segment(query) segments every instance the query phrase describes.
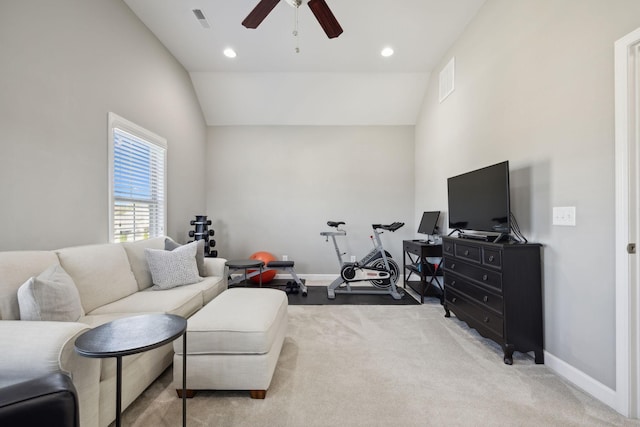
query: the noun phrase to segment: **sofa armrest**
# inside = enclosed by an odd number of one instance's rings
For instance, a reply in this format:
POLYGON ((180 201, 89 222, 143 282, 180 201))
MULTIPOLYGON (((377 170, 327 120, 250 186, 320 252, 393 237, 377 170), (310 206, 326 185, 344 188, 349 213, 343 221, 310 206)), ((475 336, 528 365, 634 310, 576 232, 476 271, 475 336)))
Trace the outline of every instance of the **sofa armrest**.
POLYGON ((78 393, 81 422, 83 426, 97 425, 94 420, 98 420, 99 399, 100 359, 94 359, 81 356, 75 352, 74 344, 77 337, 90 328, 83 323, 71 322, 23 321, 1 320, 0 325, 0 365, 3 369, 3 374, 0 378, 0 387, 16 383, 55 372, 65 372, 71 376, 78 393))
POLYGON ((207 272, 207 276, 212 276, 223 277, 226 282, 225 271, 225 264, 227 260, 223 258, 219 258, 205 257, 204 259, 207 272))

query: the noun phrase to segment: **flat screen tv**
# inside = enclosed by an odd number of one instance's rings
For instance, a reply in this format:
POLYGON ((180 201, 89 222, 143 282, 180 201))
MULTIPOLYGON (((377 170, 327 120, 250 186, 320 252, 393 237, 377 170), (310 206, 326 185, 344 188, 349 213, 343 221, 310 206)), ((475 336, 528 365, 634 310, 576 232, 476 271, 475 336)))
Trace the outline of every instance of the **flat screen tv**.
POLYGON ((440 211, 427 211, 429 212, 424 212, 419 225, 417 232, 420 234, 433 235, 437 234, 437 230, 438 228, 437 223, 440 215, 440 211))
POLYGON ((510 222, 509 162, 505 161, 500 163, 475 170, 449 178, 447 182, 448 190, 448 203, 449 229, 462 231, 461 236, 465 238, 464 231, 473 231, 481 233, 471 233, 470 237, 476 234, 483 236, 496 236, 496 240, 509 236, 511 227, 510 222))

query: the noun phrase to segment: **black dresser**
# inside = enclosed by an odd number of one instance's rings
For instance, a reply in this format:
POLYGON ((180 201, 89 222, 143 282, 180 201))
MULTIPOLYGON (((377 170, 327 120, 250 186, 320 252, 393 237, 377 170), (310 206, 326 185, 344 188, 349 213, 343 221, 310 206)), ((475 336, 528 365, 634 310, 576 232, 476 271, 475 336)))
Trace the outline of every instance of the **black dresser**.
POLYGON ((493 340, 503 347, 505 364, 513 364, 513 351, 526 352, 534 351, 535 362, 539 364, 544 363, 543 348, 543 322, 541 278, 541 244, 505 243, 493 243, 453 237, 443 237, 445 311, 447 318, 452 310, 457 318, 464 321, 483 336, 493 340))

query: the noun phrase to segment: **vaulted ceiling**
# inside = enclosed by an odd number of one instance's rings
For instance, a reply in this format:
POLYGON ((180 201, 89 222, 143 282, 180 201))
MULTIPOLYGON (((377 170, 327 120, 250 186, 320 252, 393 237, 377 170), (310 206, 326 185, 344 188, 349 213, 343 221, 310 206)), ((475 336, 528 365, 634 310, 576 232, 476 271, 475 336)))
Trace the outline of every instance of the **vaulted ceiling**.
POLYGON ((298 9, 282 0, 256 29, 248 29, 240 24, 260 0, 123 0, 189 72, 208 125, 415 125, 431 72, 437 77, 438 70, 433 69, 486 0, 325 0, 345 32, 332 40, 327 37, 304 0, 298 9), (222 55, 225 48, 231 48, 238 54, 234 59, 222 55), (383 57, 380 53, 385 46, 395 50, 391 57, 383 57), (194 10, 199 10, 205 19, 198 19, 194 10))

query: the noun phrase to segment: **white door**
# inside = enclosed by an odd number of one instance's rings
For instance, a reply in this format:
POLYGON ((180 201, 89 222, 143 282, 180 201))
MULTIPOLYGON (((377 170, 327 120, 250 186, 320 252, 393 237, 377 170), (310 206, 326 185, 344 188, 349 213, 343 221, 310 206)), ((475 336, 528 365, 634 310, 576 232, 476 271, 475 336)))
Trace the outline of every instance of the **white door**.
POLYGON ((640 245, 640 156, 640 28, 615 42, 615 135, 616 179, 616 366, 616 386, 617 410, 624 415, 638 419, 640 406, 640 333, 639 310, 640 306, 639 289, 640 255, 636 246, 640 245))

